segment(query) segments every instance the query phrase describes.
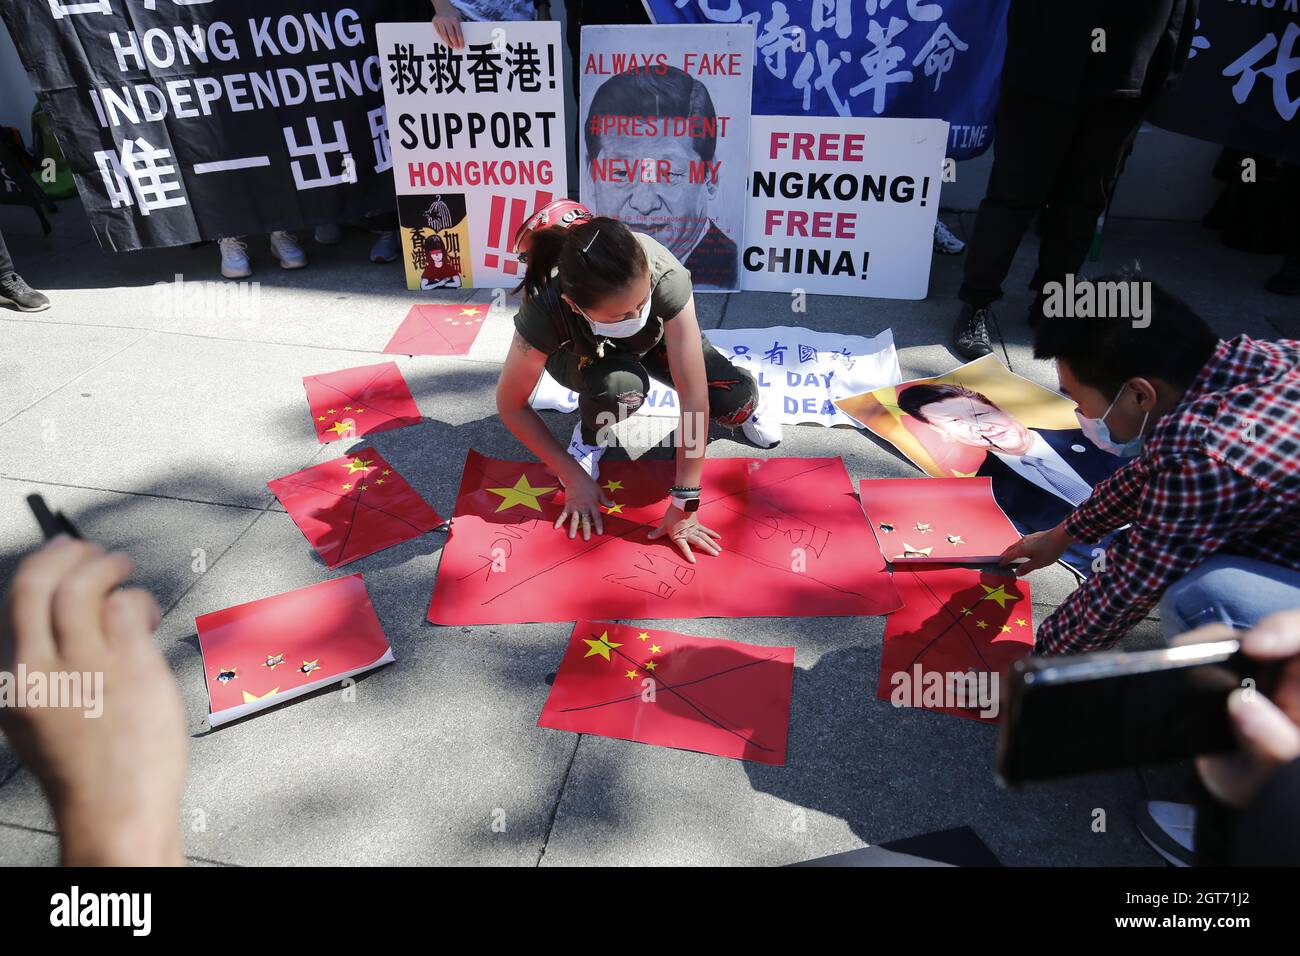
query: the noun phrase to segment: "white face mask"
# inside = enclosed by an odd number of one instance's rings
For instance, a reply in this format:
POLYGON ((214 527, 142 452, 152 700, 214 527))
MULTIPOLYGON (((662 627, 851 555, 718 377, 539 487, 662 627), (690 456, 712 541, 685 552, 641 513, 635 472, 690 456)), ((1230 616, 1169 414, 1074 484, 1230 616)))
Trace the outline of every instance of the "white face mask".
POLYGON ((648 298, 643 308, 636 317, 612 323, 597 323, 591 320, 584 311, 578 310, 588 322, 594 334, 605 337, 619 339, 631 337, 646 326, 651 312, 651 299, 648 298))

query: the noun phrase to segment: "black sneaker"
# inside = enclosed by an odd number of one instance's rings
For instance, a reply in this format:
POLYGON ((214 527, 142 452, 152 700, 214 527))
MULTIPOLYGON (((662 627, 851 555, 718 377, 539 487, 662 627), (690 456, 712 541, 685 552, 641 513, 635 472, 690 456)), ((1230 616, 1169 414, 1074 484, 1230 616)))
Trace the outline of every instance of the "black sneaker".
POLYGON ((24 312, 38 312, 48 309, 50 305, 49 299, 43 294, 33 289, 16 273, 11 273, 6 276, 0 277, 0 304, 9 304, 24 312))
POLYGON ((953 327, 951 338, 953 350, 964 359, 973 360, 992 353, 992 347, 988 332, 988 325, 992 312, 990 308, 977 308, 965 303, 953 327))
POLYGON ((1269 292, 1280 295, 1295 295, 1300 294, 1300 255, 1288 257, 1281 270, 1266 281, 1265 287, 1269 292))

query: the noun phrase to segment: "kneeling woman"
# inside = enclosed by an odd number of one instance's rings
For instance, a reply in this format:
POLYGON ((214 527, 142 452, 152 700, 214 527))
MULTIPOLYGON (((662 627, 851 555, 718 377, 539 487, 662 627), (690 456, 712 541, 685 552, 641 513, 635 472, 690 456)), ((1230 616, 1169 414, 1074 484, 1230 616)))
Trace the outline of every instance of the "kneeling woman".
POLYGON ((640 408, 652 378, 675 388, 680 400, 675 482, 668 511, 650 538, 668 535, 688 560, 694 562, 692 548, 712 555, 720 552, 719 534, 700 524, 697 514, 709 419, 742 431, 753 444, 769 448, 781 440, 780 424, 759 406, 760 394, 753 377, 713 348, 701 333, 695 313, 690 273, 662 244, 610 218, 595 218, 578 203, 561 199, 536 212, 518 231, 514 251, 526 265, 524 302, 515 319, 516 331, 497 389, 498 411, 510 431, 554 472, 565 488, 565 507, 554 527, 576 534, 604 533, 599 506, 612 504, 598 487, 599 462, 608 441, 606 429, 640 408), (543 367, 562 385, 579 394, 580 419, 566 453, 528 402, 543 367))

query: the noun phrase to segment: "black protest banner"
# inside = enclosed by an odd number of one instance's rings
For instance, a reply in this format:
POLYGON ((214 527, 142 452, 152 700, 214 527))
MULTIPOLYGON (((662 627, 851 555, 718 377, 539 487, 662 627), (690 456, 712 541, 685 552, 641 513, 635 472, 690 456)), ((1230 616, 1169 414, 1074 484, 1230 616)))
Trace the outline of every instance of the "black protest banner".
POLYGON ((377 21, 429 19, 429 6, 421 0, 318 0, 312 4, 267 0, 0 0, 0 12, 35 84, 40 107, 49 112, 101 247, 114 250, 137 249, 353 220, 395 209, 380 62, 373 37, 377 21))
POLYGON ((1158 103, 1149 118, 1156 126, 1270 158, 1300 162, 1300 2, 1296 0, 1263 0, 1259 3, 1201 3, 1185 76, 1178 88, 1158 103))

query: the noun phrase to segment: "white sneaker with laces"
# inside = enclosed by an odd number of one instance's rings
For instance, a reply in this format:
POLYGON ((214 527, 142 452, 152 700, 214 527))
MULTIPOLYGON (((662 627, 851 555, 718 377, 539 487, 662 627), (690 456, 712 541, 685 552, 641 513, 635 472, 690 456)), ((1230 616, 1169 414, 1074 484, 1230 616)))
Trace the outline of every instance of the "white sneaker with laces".
POLYGON ((286 231, 275 231, 270 234, 270 243, 273 253, 279 261, 282 268, 288 270, 304 268, 307 264, 307 259, 304 252, 293 234, 286 231))
POLYGON ((567 451, 590 477, 594 480, 598 480, 599 470, 598 462, 606 450, 605 446, 585 444, 582 439, 582 426, 580 421, 575 426, 567 451))
POLYGON ((770 409, 766 389, 759 387, 757 405, 750 417, 741 425, 741 429, 746 438, 755 445, 762 448, 773 448, 781 442, 783 435, 781 423, 770 409))
POLYGON ((957 237, 943 221, 937 219, 934 234, 934 252, 944 255, 957 255, 962 253, 966 247, 966 243, 957 237))
POLYGON ((247 244, 238 238, 220 238, 218 243, 221 257, 221 273, 223 277, 230 279, 236 279, 248 277, 252 274, 251 264, 246 251, 247 244))

